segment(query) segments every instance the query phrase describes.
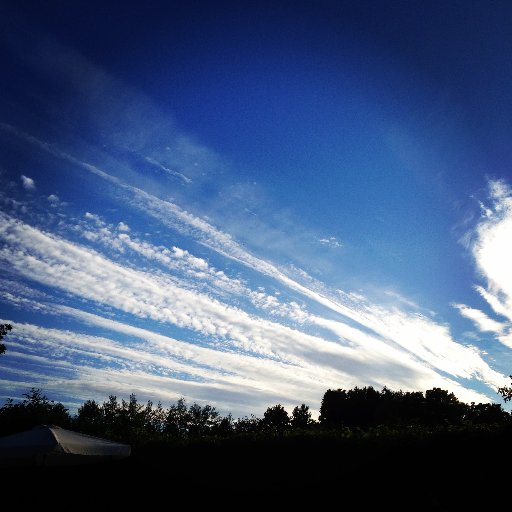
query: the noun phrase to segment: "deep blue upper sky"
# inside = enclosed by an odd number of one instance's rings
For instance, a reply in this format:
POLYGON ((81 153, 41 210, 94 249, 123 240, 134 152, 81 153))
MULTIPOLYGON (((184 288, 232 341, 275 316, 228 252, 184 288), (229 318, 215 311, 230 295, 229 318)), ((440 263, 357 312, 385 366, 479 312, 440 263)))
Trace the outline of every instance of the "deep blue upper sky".
POLYGON ((417 390, 440 385, 468 401, 495 400, 511 369, 512 278, 506 262, 510 254, 511 217, 512 7, 506 2, 228 2, 49 2, 1 2, 0 156, 1 214, 0 220, 1 318, 14 326, 7 354, 0 361, 3 397, 17 397, 35 385, 74 407, 85 399, 130 394, 168 402, 183 396, 239 415, 259 412, 278 402, 290 407, 305 402, 315 410, 326 388, 368 385, 417 390))

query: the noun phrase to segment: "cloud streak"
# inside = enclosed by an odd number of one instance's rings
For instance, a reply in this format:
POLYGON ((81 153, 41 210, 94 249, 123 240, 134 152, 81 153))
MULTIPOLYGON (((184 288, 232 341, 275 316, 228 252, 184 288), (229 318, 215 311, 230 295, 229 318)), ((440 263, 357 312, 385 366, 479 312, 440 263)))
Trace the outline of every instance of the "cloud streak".
POLYGON ((510 263, 512 259, 512 192, 509 186, 502 180, 490 180, 488 185, 490 205, 481 204, 481 217, 471 237, 472 241, 470 247, 479 275, 484 281, 486 285, 476 285, 475 289, 490 307, 496 318, 492 318, 483 311, 460 304, 454 305, 463 316, 472 320, 481 332, 491 332, 495 334, 495 338, 506 346, 512 349, 512 267, 510 263))
MULTIPOLYGON (((126 372, 139 376, 134 380, 151 380, 153 387, 146 383, 139 388, 147 393, 165 385, 174 387, 179 380, 189 390, 191 382, 209 382, 214 396, 223 389, 230 395, 245 388, 244 403, 253 404, 247 395, 262 392, 261 396, 290 404, 290 397, 309 396, 317 402, 327 387, 352 386, 365 382, 380 386, 423 388, 441 385, 457 392, 459 396, 486 399, 480 393, 466 389, 454 380, 476 378, 491 386, 502 383, 504 377, 491 370, 475 351, 452 341, 447 329, 421 316, 386 310, 359 301, 356 309, 324 299, 316 301, 342 313, 341 319, 331 321, 290 304, 288 309, 262 292, 251 291, 253 303, 258 296, 271 309, 281 309, 282 315, 297 320, 297 313, 305 331, 252 315, 198 291, 197 286, 187 289, 179 284, 174 276, 155 271, 150 272, 119 265, 95 251, 41 231, 5 214, 0 214, 1 261, 10 262, 12 269, 27 279, 56 288, 87 302, 82 306, 91 312, 46 303, 46 313, 64 314, 86 323, 146 341, 132 348, 102 338, 89 338, 75 334, 62 335, 53 330, 48 336, 53 340, 46 356, 57 353, 64 359, 71 353, 83 360, 91 358, 107 366, 102 369, 99 363, 84 365, 84 375, 103 373, 103 379, 118 379, 120 387, 126 372), (130 317, 154 321, 163 328, 179 328, 189 333, 184 341, 103 318, 112 307, 130 317), (316 326, 332 334, 326 337, 306 332, 316 326), (350 327, 344 319, 350 319, 358 325, 350 327)), ((179 269, 185 274, 195 270, 192 281, 197 282, 199 277, 217 279, 234 294, 248 291, 247 286, 210 268, 207 262, 175 247, 169 250, 134 241, 124 232, 118 232, 117 239, 149 260, 158 260, 171 270, 179 269)), ((106 224, 96 215, 90 213, 87 217, 98 231, 106 230, 106 224)), ((104 240, 114 240, 117 236, 108 230, 104 240)), ((247 412, 240 403, 234 410, 247 412)), ((317 297, 315 292, 309 291, 310 296, 317 297)))
POLYGON ((491 206, 485 210, 482 218, 476 229, 476 239, 472 247, 472 252, 480 273, 486 280, 486 292, 483 296, 497 313, 512 321, 512 267, 510 263, 512 259, 512 245, 510 241, 512 237, 512 193, 508 185, 503 181, 491 181, 489 185, 490 191, 491 206))

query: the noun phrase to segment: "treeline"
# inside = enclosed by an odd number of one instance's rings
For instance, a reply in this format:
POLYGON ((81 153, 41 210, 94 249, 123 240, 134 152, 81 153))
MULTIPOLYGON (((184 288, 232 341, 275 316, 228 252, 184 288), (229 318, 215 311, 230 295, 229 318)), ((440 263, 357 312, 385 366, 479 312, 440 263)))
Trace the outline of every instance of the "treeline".
POLYGON ((454 394, 440 388, 433 388, 424 392, 393 391, 385 387, 381 391, 368 387, 348 389, 328 389, 323 396, 318 419, 314 419, 307 404, 298 405, 289 414, 281 404, 268 407, 261 418, 253 415, 235 419, 230 414, 223 416, 212 406, 195 403, 188 405, 183 397, 167 408, 153 402, 139 403, 134 393, 126 400, 111 395, 102 404, 90 399, 79 408, 76 415, 71 415, 63 404, 49 400, 40 389, 32 388, 19 403, 9 398, 0 410, 0 436, 29 429, 38 424, 53 424, 88 434, 137 445, 156 442, 184 443, 196 440, 211 440, 241 437, 262 439, 296 435, 307 436, 381 436, 385 434, 404 435, 408 433, 424 434, 435 431, 489 429, 512 425, 512 416, 497 403, 466 403, 459 401, 454 394))

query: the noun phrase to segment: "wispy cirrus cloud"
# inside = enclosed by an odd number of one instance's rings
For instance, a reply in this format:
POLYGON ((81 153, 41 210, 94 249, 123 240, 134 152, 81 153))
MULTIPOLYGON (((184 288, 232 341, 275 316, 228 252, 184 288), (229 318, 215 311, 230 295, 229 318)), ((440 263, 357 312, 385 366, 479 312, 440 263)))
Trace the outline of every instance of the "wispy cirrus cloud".
POLYGON ((183 182, 188 183, 192 183, 192 180, 183 174, 174 170, 170 169, 161 163, 150 157, 145 157, 146 161, 156 166, 162 170, 169 175, 181 179, 183 182))
POLYGON ((223 271, 211 266, 205 259, 194 256, 188 251, 175 246, 170 247, 158 246, 131 236, 118 226, 117 231, 108 226, 97 217, 89 214, 88 218, 93 220, 96 225, 96 229, 82 229, 82 235, 89 241, 100 242, 112 248, 122 251, 128 249, 150 261, 160 264, 167 269, 174 271, 173 276, 177 277, 177 271, 183 275, 181 282, 184 287, 206 290, 210 293, 222 296, 231 295, 236 295, 240 298, 248 299, 256 308, 263 310, 272 315, 290 319, 295 322, 304 323, 308 316, 303 306, 294 301, 290 302, 283 302, 274 295, 267 294, 262 288, 253 290, 239 278, 231 278, 223 271), (189 283, 193 278, 193 285, 189 283))
MULTIPOLYGON (((224 348, 283 361, 308 361, 317 365, 333 366, 333 354, 339 353, 338 363, 347 383, 357 382, 356 373, 362 381, 388 385, 428 381, 457 388, 458 392, 475 397, 475 392, 464 388, 441 374, 452 375, 454 379, 475 379, 489 386, 503 385, 505 379, 485 363, 472 347, 466 347, 452 340, 447 328, 428 319, 398 311, 388 311, 374 305, 369 307, 363 299, 352 296, 352 306, 320 288, 316 291, 307 273, 298 281, 270 262, 253 255, 227 234, 172 202, 161 199, 65 152, 13 127, 7 127, 10 131, 30 143, 111 184, 122 201, 165 226, 195 240, 209 249, 271 279, 289 291, 300 294, 305 299, 340 316, 341 320, 333 324, 310 315, 301 307, 291 302, 283 310, 276 298, 257 290, 249 291, 248 296, 259 309, 276 312, 299 323, 321 327, 328 335, 325 339, 266 320, 256 320, 247 313, 198 292, 197 280, 193 285, 178 285, 175 276, 156 276, 131 271, 124 267, 120 273, 109 260, 101 265, 104 274, 98 276, 85 265, 79 272, 75 265, 80 261, 97 261, 99 256, 91 254, 80 260, 75 246, 66 246, 65 254, 70 250, 73 256, 64 256, 67 262, 74 262, 66 276, 64 289, 101 304, 108 304, 127 313, 192 330, 212 340, 230 340, 224 348), (370 371, 377 355, 387 354, 390 360, 383 360, 370 371), (428 378, 418 380, 414 377, 423 373, 429 367, 428 378), (393 365, 397 377, 390 380, 393 365), (363 336, 370 331, 371 337, 363 336)), ((168 267, 191 272, 197 277, 206 277, 227 292, 243 292, 245 284, 228 278, 181 249, 158 248, 108 224, 96 214, 89 212, 86 217, 94 229, 82 232, 88 240, 108 244, 118 251, 128 248, 149 260, 157 261, 168 267)), ((18 271, 35 273, 34 264, 43 269, 41 281, 49 284, 57 278, 56 270, 47 266, 45 254, 37 262, 30 257, 24 267, 21 261, 18 271)), ((20 231, 11 241, 25 239, 28 248, 30 227, 9 223, 20 231)), ((49 237, 49 246, 65 243, 49 237)))
MULTIPOLYGON (((40 231, 2 213, 0 217, 0 237, 4 243, 0 258, 11 263, 15 270, 25 277, 93 302, 88 308, 115 308, 126 314, 194 332, 204 337, 202 344, 216 355, 217 371, 230 372, 240 364, 223 364, 219 358, 229 354, 238 358, 248 358, 252 361, 239 370, 239 379, 253 374, 255 387, 275 388, 275 397, 296 396, 305 385, 315 391, 341 383, 351 387, 362 381, 398 387, 414 383, 420 388, 441 385, 457 391, 460 396, 483 399, 481 394, 465 389, 455 382, 454 378, 477 378, 490 385, 502 384, 502 376, 490 369, 473 350, 453 342, 447 330, 424 318, 362 304, 361 298, 354 297, 350 306, 319 297, 317 302, 341 313, 341 320, 331 320, 302 311, 306 324, 321 327, 332 334, 326 338, 248 314, 197 291, 177 285, 175 279, 157 272, 146 272, 119 265, 97 252, 40 231), (295 382, 292 389, 277 385, 276 378, 295 382), (256 362, 259 378, 248 369, 256 362), (355 326, 347 325, 347 319, 355 322, 355 326), (276 364, 281 366, 283 373, 276 370, 276 364), (439 371, 453 377, 446 378, 439 371)), ((174 247, 166 252, 156 252, 165 263, 175 260, 204 273, 210 270, 206 262, 174 247)), ((133 327, 109 321, 109 329, 154 340, 156 335, 146 331, 142 334, 133 327)), ((187 364, 191 374, 198 361, 203 360, 193 343, 184 343, 188 351, 196 352, 187 364)), ((103 321, 97 314, 72 312, 72 316, 100 325, 103 321)), ((147 259, 155 257, 155 247, 138 243, 134 245, 147 259)), ((88 218, 100 232, 107 224, 91 213, 88 218)), ((122 358, 119 347, 105 345, 105 353, 122 358)), ((270 298, 260 291, 261 299, 268 302, 270 298)), ((120 233, 121 240, 126 241, 127 233, 120 233)), ((151 365, 158 366, 154 353, 151 365)), ((136 351, 129 354, 137 362, 136 351)), ((317 297, 316 292, 310 291, 310 297, 317 297)), ((107 239, 116 238, 110 231, 107 239)), ((69 314, 72 309, 59 308, 69 314)))
MULTIPOLYGON (((245 312, 229 306, 209 297, 178 286, 168 277, 121 266, 95 252, 42 232, 7 216, 0 214, 0 237, 6 243, 0 252, 0 258, 11 263, 15 270, 29 279, 36 279, 42 283, 56 287, 100 304, 108 304, 128 313, 193 330, 205 335, 220 339, 230 339, 234 346, 250 352, 280 357, 278 346, 286 347, 291 342, 296 349, 302 346, 305 351, 311 350, 320 340, 285 327, 252 317, 245 312), (271 346, 270 341, 274 336, 278 339, 271 346)), ((323 350, 331 348, 332 343, 324 343, 323 350)))
POLYGON ((510 263, 512 259, 512 208, 512 192, 509 186, 503 180, 489 182, 491 206, 484 209, 484 214, 476 229, 476 239, 472 247, 472 252, 480 273, 486 280, 486 292, 484 298, 492 298, 490 304, 498 314, 503 315, 512 321, 512 267, 510 263))
POLYGON ((321 244, 328 247, 333 248, 339 248, 343 246, 341 242, 340 242, 336 237, 332 236, 331 237, 327 237, 321 238, 317 241, 321 244))
POLYGON ((493 332, 498 334, 503 332, 505 325, 487 316, 484 312, 474 308, 461 304, 454 304, 453 306, 458 309, 461 315, 473 321, 474 323, 481 332, 493 332))
POLYGON ((31 178, 24 175, 21 175, 21 179, 23 188, 27 190, 35 190, 35 181, 31 178))
MULTIPOLYGON (((23 310, 22 321, 14 322, 17 336, 0 366, 17 384, 41 383, 46 390, 71 389, 77 397, 102 399, 106 394, 136 391, 139 397, 167 400, 182 396, 231 408, 235 414, 256 412, 275 402, 293 406, 302 401, 317 405, 325 388, 369 385, 414 389, 443 386, 467 401, 486 400, 488 390, 504 384, 504 377, 485 362, 481 350, 458 342, 447 325, 406 298, 394 295, 377 304, 358 294, 334 290, 310 276, 324 272, 342 244, 336 237, 308 230, 305 221, 267 204, 264 186, 237 169, 230 174, 229 164, 219 155, 176 127, 168 111, 94 63, 36 30, 19 30, 24 20, 18 19, 14 30, 5 22, 3 35, 13 67, 22 77, 32 74, 34 84, 19 83, 22 91, 12 97, 19 108, 2 109, 0 135, 10 151, 0 164, 14 174, 0 194, 5 211, 0 214, 0 301, 9 312, 23 310), (24 92, 37 99, 26 109, 24 92)), ((488 315, 459 303, 459 311, 506 344, 511 334, 488 315)), ((502 289, 493 285, 478 289, 497 314, 510 319, 510 306, 502 289)), ((491 258, 484 249, 493 237, 482 229, 480 258, 483 269, 491 258)), ((495 185, 495 199, 503 204, 504 192, 495 185)), ((488 223, 496 212, 487 207, 484 218, 488 223)))
POLYGON ((509 185, 503 180, 490 180, 488 185, 490 204, 481 203, 481 216, 470 238, 470 248, 480 277, 485 281, 485 285, 476 285, 475 289, 486 302, 496 316, 492 318, 483 311, 460 304, 455 305, 462 315, 472 320, 481 332, 494 332, 497 340, 512 348, 512 264, 512 191, 509 185))

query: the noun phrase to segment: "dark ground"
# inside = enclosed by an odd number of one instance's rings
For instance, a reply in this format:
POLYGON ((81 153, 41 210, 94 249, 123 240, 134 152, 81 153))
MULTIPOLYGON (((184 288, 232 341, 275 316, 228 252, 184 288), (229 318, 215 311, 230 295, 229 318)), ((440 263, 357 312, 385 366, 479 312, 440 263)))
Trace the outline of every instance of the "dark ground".
POLYGON ((303 508, 336 510, 457 511, 504 509, 508 499, 509 461, 506 455, 510 441, 502 436, 473 436, 468 439, 446 437, 429 441, 378 440, 370 442, 353 442, 306 440, 214 444, 206 443, 185 447, 173 446, 134 447, 130 457, 119 461, 63 467, 2 468, 0 472, 4 497, 12 492, 17 506, 49 506, 55 509, 92 507, 96 509, 126 507, 170 509, 176 507, 198 509, 225 507, 303 508))

